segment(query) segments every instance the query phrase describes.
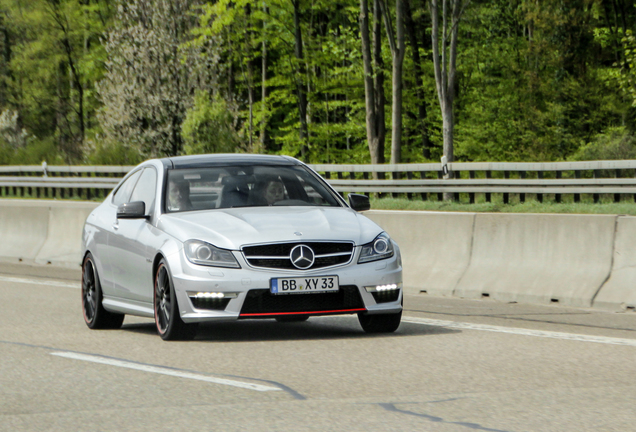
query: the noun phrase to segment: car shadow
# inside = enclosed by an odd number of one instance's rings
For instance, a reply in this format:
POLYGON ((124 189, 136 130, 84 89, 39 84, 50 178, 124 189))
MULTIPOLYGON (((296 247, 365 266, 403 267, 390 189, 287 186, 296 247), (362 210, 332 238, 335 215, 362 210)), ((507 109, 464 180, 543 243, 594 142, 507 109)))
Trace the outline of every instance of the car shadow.
MULTIPOLYGON (((361 328, 356 317, 312 317, 307 322, 291 323, 281 323, 271 319, 245 320, 223 323, 204 323, 199 325, 195 341, 200 342, 246 342, 269 341, 318 340, 403 337, 452 334, 461 333, 461 331, 437 326, 432 326, 402 322, 400 326, 396 332, 387 334, 367 334, 361 328)), ((153 322, 123 324, 122 330, 148 335, 157 336, 156 328, 153 322)))

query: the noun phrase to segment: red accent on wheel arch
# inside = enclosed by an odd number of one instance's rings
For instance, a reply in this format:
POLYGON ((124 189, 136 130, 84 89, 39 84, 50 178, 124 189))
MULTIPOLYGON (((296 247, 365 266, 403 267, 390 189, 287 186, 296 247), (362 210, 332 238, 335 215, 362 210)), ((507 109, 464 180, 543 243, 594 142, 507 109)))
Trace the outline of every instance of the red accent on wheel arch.
POLYGON ((240 314, 239 317, 260 316, 271 316, 294 315, 305 315, 322 314, 356 312, 364 312, 367 310, 364 308, 359 308, 355 309, 333 310, 320 311, 302 312, 289 312, 267 313, 250 313, 240 314))

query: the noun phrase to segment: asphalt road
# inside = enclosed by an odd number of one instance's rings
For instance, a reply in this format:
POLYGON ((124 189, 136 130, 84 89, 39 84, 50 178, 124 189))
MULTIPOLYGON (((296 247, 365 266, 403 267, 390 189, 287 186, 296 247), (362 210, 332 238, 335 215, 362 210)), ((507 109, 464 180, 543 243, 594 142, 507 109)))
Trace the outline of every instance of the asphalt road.
POLYGON ((282 324, 271 321, 249 321, 201 327, 195 342, 163 342, 156 334, 152 320, 127 317, 120 331, 90 331, 83 322, 80 307, 79 271, 2 264, 0 268, 0 431, 153 431, 174 430, 231 431, 633 431, 636 427, 636 313, 612 314, 588 310, 414 296, 406 296, 404 321, 395 335, 364 335, 354 316, 314 318, 305 323, 282 324))

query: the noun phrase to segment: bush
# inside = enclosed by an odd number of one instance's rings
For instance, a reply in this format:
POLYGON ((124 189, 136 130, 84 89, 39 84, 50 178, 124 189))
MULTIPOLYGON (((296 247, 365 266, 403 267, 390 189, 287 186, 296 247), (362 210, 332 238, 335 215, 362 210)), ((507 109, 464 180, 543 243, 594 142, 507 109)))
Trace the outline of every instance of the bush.
POLYGON ((622 128, 617 128, 611 130, 606 133, 597 135, 593 141, 580 148, 570 159, 578 161, 595 160, 613 160, 636 159, 636 138, 622 128))
POLYGON ((135 165, 142 162, 142 158, 138 151, 132 148, 126 146, 120 143, 112 143, 110 142, 106 145, 104 141, 99 141, 95 146, 93 151, 87 157, 88 164, 93 165, 135 165))
POLYGON ((217 97, 211 100, 205 92, 198 92, 195 96, 194 106, 188 112, 182 126, 182 135, 185 142, 184 150, 186 154, 217 153, 234 152, 241 143, 233 124, 234 117, 223 100, 217 97))

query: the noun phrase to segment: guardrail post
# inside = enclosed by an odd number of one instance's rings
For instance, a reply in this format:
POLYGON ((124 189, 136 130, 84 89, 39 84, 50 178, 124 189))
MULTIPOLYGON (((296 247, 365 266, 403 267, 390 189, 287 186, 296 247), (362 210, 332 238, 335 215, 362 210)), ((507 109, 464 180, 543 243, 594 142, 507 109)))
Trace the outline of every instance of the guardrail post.
MULTIPOLYGON (((503 203, 505 204, 509 204, 509 195, 508 193, 504 193, 503 196, 503 203)), ((509 171, 504 171, 504 177, 505 179, 509 179, 510 178, 510 174, 509 171)))
MULTIPOLYGON (((581 173, 579 170, 575 170, 574 172, 576 180, 581 178, 581 173)), ((579 203, 580 201, 580 194, 574 194, 574 201, 575 203, 579 203)))
MULTIPOLYGON (((486 202, 490 203, 491 201, 491 193, 487 192, 485 195, 486 202)), ((492 178, 492 174, 491 171, 487 171, 485 172, 487 180, 492 178)))
MULTIPOLYGON (((443 193, 437 193, 437 197, 438 201, 443 201, 443 193)), ((443 179, 443 171, 438 171, 438 179, 443 179)))
MULTIPOLYGON (((620 203, 621 199, 621 197, 620 193, 616 193, 615 195, 614 193, 614 202, 616 203, 620 203)), ((620 169, 616 169, 615 172, 615 178, 617 178, 617 179, 622 177, 622 172, 620 169)))
MULTIPOLYGON (((400 178, 400 173, 398 172, 392 172, 392 179, 395 180, 399 180, 400 178)), ((392 192, 392 197, 397 199, 399 194, 394 192, 393 194, 392 192)))
MULTIPOLYGON (((369 178, 368 171, 367 173, 366 171, 362 173, 363 177, 364 180, 368 180, 369 178)), ((365 195, 368 197, 370 197, 371 193, 369 192, 365 192, 365 195)))
MULTIPOLYGON (((600 195, 598 193, 594 193, 593 195, 593 199, 594 203, 599 203, 600 199, 600 195)), ((593 170, 593 178, 596 179, 600 177, 600 170, 593 170)))
MULTIPOLYGON (((343 175, 341 171, 338 171, 337 173, 337 177, 340 181, 341 180, 343 179, 343 175)), ((338 192, 343 198, 344 198, 344 192, 338 192)))
MULTIPOLYGON (((520 193, 519 195, 520 203, 525 203, 526 194, 524 193, 520 193)), ((522 179, 526 179, 526 172, 524 171, 520 171, 519 174, 520 178, 522 179)))
MULTIPOLYGON (((561 203, 562 199, 562 198, 561 194, 555 194, 555 202, 557 203, 561 203)), ((556 171, 556 177, 557 179, 561 179, 562 177, 562 172, 560 171, 556 171)))
MULTIPOLYGON (((450 179, 461 179, 461 172, 459 171, 453 171, 451 174, 450 179)), ((460 192, 458 192, 452 194, 452 198, 454 202, 460 202, 460 192)))
MULTIPOLYGON (((543 203, 543 194, 537 194, 536 196, 538 201, 541 203, 543 203)), ((538 179, 543 179, 543 171, 538 171, 537 174, 538 179)))
MULTIPOLYGON (((411 171, 407 171, 406 173, 408 181, 413 179, 413 173, 411 171)), ((409 192, 408 194, 407 192, 407 198, 408 200, 412 200, 413 198, 413 194, 409 192)))
MULTIPOLYGON (((474 204, 475 202, 475 193, 472 193, 472 192, 468 194, 469 196, 469 202, 470 204, 474 204)), ((475 179, 475 172, 473 171, 469 171, 469 179, 475 179)))
MULTIPOLYGON (((424 201, 427 201, 428 199, 428 193, 424 192, 423 192, 419 195, 421 195, 421 199, 424 201)), ((421 180, 425 180, 427 177, 426 172, 424 171, 420 171, 420 178, 421 180)), ((636 193, 635 195, 635 201, 636 199, 636 193)))

